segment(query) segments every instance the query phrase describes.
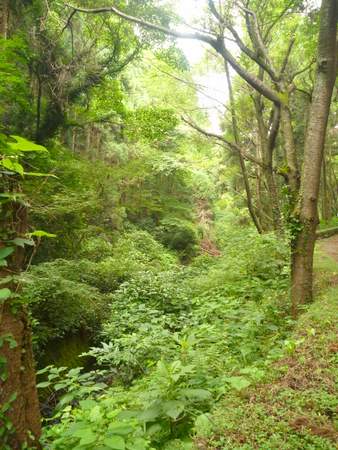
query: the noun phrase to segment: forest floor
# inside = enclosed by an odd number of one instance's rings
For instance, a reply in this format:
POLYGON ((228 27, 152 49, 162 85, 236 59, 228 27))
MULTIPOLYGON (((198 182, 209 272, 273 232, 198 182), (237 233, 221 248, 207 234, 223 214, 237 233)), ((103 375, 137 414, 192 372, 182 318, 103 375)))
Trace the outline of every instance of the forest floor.
POLYGON ((294 331, 287 342, 287 350, 283 358, 270 365, 267 369, 267 375, 264 381, 239 395, 230 396, 220 402, 211 414, 212 430, 211 435, 196 439, 197 448, 203 450, 216 449, 275 450, 333 450, 338 448, 338 428, 337 424, 338 402, 337 388, 338 372, 338 331, 337 327, 338 307, 338 235, 318 241, 315 255, 316 285, 316 298, 312 305, 308 305, 296 324, 294 331))

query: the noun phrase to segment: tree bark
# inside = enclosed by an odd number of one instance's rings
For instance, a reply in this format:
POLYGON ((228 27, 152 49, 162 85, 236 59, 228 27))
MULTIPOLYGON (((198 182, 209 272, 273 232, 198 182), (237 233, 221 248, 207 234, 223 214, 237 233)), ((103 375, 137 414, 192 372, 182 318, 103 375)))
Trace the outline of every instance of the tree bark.
POLYGON ((269 206, 271 210, 271 214, 273 229, 276 232, 280 235, 282 231, 282 225, 279 199, 273 167, 273 159, 274 143, 270 145, 269 140, 268 131, 263 118, 261 96, 258 94, 253 97, 255 107, 258 130, 258 139, 263 161, 263 172, 266 183, 267 191, 269 202, 269 206))
POLYGON ((8 35, 9 15, 9 0, 2 0, 0 3, 0 30, 1 36, 5 39, 7 39, 8 35))
POLYGON ((313 276, 313 257, 316 234, 316 229, 318 222, 318 200, 322 162, 327 124, 336 71, 336 42, 337 0, 322 0, 320 26, 318 43, 317 68, 312 101, 309 114, 309 119, 305 138, 304 151, 304 158, 299 201, 295 215, 295 220, 298 225, 299 231, 295 235, 292 245, 292 266, 291 275, 292 279, 291 294, 293 315, 296 316, 301 305, 312 300, 313 276))
MULTIPOLYGON (((8 404, 8 409, 0 414, 0 427, 5 428, 6 423, 12 427, 0 437, 0 444, 9 444, 11 449, 15 450, 20 449, 26 444, 31 448, 40 448, 39 441, 41 430, 41 425, 39 405, 36 386, 36 380, 29 319, 26 307, 20 302, 20 298, 13 297, 6 300, 0 308, 0 334, 2 341, 0 348, 0 355, 2 363, 1 370, 0 393, 0 406, 8 404)), ((8 230, 16 236, 24 236, 27 231, 27 210, 25 206, 16 203, 12 203, 7 206, 5 218, 1 220, 1 227, 8 236, 8 230)), ((24 249, 19 246, 10 258, 8 266, 0 272, 0 279, 20 273, 24 260, 24 249)), ((17 282, 12 282, 7 285, 15 294, 19 294, 19 287, 17 282)))
POLYGON ((332 210, 331 193, 329 189, 328 177, 327 170, 327 164, 326 157, 324 156, 322 164, 322 181, 321 185, 322 187, 321 194, 322 206, 321 213, 322 219, 326 222, 327 222, 331 219, 332 215, 332 210))
POLYGON ((292 123, 291 113, 288 105, 281 105, 281 121, 283 133, 285 150, 286 159, 287 165, 287 175, 290 192, 290 207, 293 208, 299 192, 300 184, 300 173, 299 168, 296 148, 292 123))
MULTIPOLYGON (((243 156, 241 152, 238 153, 240 167, 242 175, 246 196, 247 207, 250 215, 258 233, 262 234, 263 230, 258 217, 255 212, 255 209, 253 203, 251 189, 248 178, 247 171, 245 163, 243 156)), ((235 109, 234 99, 231 80, 229 70, 228 64, 229 63, 225 62, 225 69, 228 86, 230 104, 230 108, 232 124, 233 132, 236 144, 239 146, 240 145, 238 129, 237 120, 235 109)))

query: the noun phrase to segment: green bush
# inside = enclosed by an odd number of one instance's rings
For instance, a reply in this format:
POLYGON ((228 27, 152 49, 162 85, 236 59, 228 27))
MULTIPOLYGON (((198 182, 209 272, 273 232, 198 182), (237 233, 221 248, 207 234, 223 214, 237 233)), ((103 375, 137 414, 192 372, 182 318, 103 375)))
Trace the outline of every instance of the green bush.
POLYGON ((165 354, 170 354, 174 345, 173 334, 181 330, 190 323, 191 311, 189 292, 185 287, 183 281, 183 272, 168 271, 159 273, 147 272, 140 272, 128 281, 122 284, 110 298, 111 304, 110 316, 104 325, 103 336, 108 343, 101 348, 95 348, 89 353, 97 358, 99 363, 118 368, 118 372, 126 379, 131 379, 143 372, 165 354))
POLYGON ((175 218, 166 218, 161 221, 160 225, 156 230, 156 235, 161 242, 170 249, 177 251, 182 258, 191 258, 197 254, 198 250, 198 243, 199 241, 198 230, 196 226, 193 222, 186 220, 175 218))
POLYGON ((91 333, 97 333, 106 310, 107 304, 107 298, 99 292, 99 290, 85 283, 71 280, 64 277, 64 274, 59 272, 57 263, 46 263, 38 266, 34 267, 26 277, 26 282, 24 292, 25 298, 29 304, 32 315, 34 319, 34 332, 38 345, 42 347, 51 339, 60 338, 68 334, 73 334, 80 330, 87 330, 91 333))

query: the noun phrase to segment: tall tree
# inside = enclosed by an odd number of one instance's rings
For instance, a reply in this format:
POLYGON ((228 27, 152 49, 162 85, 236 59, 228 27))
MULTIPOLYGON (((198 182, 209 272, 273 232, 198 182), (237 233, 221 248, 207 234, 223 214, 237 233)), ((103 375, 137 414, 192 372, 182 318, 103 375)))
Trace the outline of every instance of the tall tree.
POLYGON ((336 37, 338 13, 337 0, 323 0, 321 10, 320 29, 319 33, 316 76, 305 140, 304 151, 304 159, 299 199, 295 215, 299 223, 299 230, 293 242, 292 255, 292 294, 294 314, 296 314, 297 306, 312 299, 312 272, 314 247, 316 238, 316 229, 318 222, 318 200, 326 131, 331 99, 336 75, 336 66, 337 48, 336 37))

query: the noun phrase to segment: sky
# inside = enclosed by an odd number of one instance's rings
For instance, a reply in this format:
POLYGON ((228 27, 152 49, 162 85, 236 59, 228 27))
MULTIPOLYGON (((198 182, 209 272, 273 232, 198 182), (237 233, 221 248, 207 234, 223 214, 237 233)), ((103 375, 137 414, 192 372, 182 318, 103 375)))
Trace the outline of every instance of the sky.
MULTIPOLYGON (((224 73, 217 73, 215 70, 206 68, 206 75, 194 76, 194 80, 198 83, 206 87, 205 91, 206 95, 198 93, 199 105, 201 108, 205 108, 208 112, 210 123, 210 130, 214 132, 220 132, 220 111, 224 110, 220 103, 226 103, 228 98, 226 77, 224 73), (217 99, 213 101, 210 97, 217 99)), ((200 18, 206 3, 206 0, 175 0, 175 4, 177 12, 184 20, 187 24, 193 24, 194 20, 200 18)), ((178 45, 183 51, 191 66, 200 63, 204 55, 204 49, 209 47, 197 40, 177 39, 178 45)), ((187 27, 181 26, 182 31, 192 31, 187 27)))

